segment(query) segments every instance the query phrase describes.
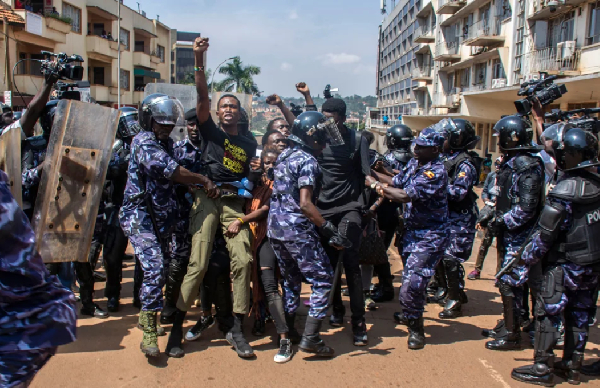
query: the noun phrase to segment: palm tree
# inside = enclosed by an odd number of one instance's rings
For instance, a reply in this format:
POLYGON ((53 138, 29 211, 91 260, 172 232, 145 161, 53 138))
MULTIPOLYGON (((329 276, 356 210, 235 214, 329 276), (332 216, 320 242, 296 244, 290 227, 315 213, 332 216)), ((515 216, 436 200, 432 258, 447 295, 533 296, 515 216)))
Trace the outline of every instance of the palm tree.
POLYGON ((255 84, 252 76, 259 75, 261 71, 259 67, 251 65, 247 66, 244 66, 239 56, 234 58, 232 62, 226 64, 219 69, 219 73, 226 75, 226 78, 221 81, 217 84, 215 84, 215 91, 218 86, 221 91, 242 93, 254 95, 260 92, 256 84, 255 84))

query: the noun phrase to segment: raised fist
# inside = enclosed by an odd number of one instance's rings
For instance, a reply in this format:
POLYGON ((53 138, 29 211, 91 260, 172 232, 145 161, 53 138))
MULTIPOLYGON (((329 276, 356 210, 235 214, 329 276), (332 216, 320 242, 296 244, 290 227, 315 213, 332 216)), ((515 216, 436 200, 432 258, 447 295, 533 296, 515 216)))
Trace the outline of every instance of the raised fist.
POLYGON ((198 54, 203 53, 208 50, 209 44, 209 40, 210 39, 206 38, 199 37, 195 39, 193 50, 195 54, 198 54))
POLYGON ((282 101, 280 97, 276 94, 275 94, 268 96, 266 99, 266 103, 270 105, 281 106, 283 102, 282 101))
POLYGON ((299 82, 301 83, 297 83, 296 86, 297 91, 304 95, 309 94, 310 94, 310 91, 306 83, 304 82, 299 82))

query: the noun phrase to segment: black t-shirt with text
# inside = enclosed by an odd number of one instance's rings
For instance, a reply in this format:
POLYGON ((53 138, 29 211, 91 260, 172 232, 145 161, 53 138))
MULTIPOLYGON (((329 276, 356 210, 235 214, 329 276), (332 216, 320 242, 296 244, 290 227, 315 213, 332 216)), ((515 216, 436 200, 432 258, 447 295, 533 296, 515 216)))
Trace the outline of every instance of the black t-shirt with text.
POLYGON ((201 159, 205 165, 207 175, 213 182, 230 182, 239 181, 248 175, 250 159, 256 155, 257 143, 248 137, 242 135, 234 136, 229 135, 216 125, 210 115, 208 120, 202 124, 198 123, 198 127, 202 140, 202 154, 201 159))

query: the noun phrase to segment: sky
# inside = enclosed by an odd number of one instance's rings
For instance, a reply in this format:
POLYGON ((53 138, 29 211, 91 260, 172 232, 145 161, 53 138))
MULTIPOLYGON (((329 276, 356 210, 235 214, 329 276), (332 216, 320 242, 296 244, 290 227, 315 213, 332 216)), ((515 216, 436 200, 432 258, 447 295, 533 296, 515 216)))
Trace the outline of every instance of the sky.
MULTIPOLYGON (((160 15, 159 20, 170 27, 182 31, 198 32, 209 38, 208 67, 214 71, 217 65, 227 58, 239 55, 244 63, 259 66, 262 73, 254 79, 263 95, 276 93, 286 97, 299 95, 294 85, 302 81, 308 84, 313 95, 321 94, 326 84, 339 88, 342 97, 357 94, 362 96, 375 94, 378 27, 382 19, 378 0, 305 0, 299 1, 275 0, 139 0, 141 8, 150 19, 160 15)), ((124 0, 125 5, 137 10, 137 2, 130 0, 124 0)), ((215 80, 223 76, 217 74, 215 80)))

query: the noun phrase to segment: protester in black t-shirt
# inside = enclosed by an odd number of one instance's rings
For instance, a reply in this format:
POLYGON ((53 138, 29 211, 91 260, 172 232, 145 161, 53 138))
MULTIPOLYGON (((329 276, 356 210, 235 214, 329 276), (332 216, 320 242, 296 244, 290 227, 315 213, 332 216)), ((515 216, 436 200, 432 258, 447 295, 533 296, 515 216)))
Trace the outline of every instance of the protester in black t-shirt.
MULTIPOLYGON (((367 344, 367 334, 365 320, 365 308, 361 272, 358 259, 358 250, 362 233, 363 211, 368 201, 365 190, 365 177, 370 174, 368 154, 369 147, 366 139, 344 125, 346 117, 346 104, 342 99, 332 98, 326 101, 322 107, 323 114, 327 117, 332 117, 336 122, 344 140, 344 145, 338 146, 327 146, 319 157, 318 161, 323 173, 322 184, 317 204, 318 209, 326 220, 332 222, 353 244, 351 248, 340 251, 330 248, 330 244, 322 243, 335 269, 338 259, 342 260, 348 286, 352 314, 351 319, 354 336, 354 345, 363 346, 367 344)), ((330 325, 335 326, 342 326, 345 312, 341 297, 341 288, 339 280, 334 291, 333 314, 330 318, 330 325)))
MULTIPOLYGON (((202 161, 205 166, 204 173, 215 183, 207 185, 202 189, 195 190, 195 198, 190 217, 190 233, 192 237, 191 255, 186 275, 182 284, 180 296, 177 306, 179 310, 186 311, 192 306, 198 293, 199 287, 206 272, 217 228, 223 229, 230 257, 233 283, 233 314, 229 326, 220 322, 220 327, 229 329, 226 334, 227 341, 233 346, 240 357, 254 357, 254 352, 242 334, 243 317, 248 314, 249 304, 252 255, 250 245, 250 233, 248 225, 243 223, 236 234, 226 233, 229 224, 242 218, 245 199, 237 196, 238 188, 228 183, 240 181, 248 176, 251 159, 255 156, 257 143, 244 134, 238 134, 241 108, 239 100, 234 95, 223 95, 217 103, 217 114, 220 126, 216 125, 211 117, 209 107, 209 94, 203 66, 203 56, 208 47, 208 38, 197 38, 194 44, 194 51, 196 64, 195 73, 197 93, 197 112, 198 128, 203 141, 202 161)), ((183 321, 175 321, 173 331, 180 332, 183 321)), ((180 338, 172 338, 180 343, 180 338)))

